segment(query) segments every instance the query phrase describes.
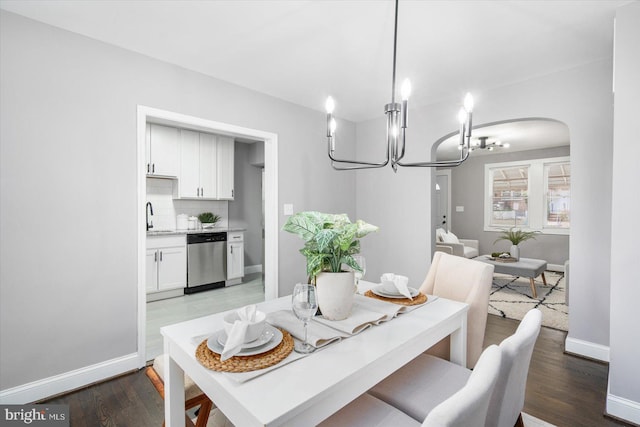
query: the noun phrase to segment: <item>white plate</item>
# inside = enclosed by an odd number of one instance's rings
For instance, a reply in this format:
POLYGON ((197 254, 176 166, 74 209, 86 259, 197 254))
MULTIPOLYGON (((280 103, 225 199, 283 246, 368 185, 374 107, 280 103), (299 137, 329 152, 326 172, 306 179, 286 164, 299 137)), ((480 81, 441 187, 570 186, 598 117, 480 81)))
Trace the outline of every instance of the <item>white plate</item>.
MULTIPOLYGON (((266 325, 261 335, 256 339, 252 341, 243 344, 241 349, 249 349, 264 345, 270 341, 275 336, 275 332, 273 331, 274 327, 267 327, 271 325, 266 325)), ((226 343, 228 337, 224 329, 221 334, 218 335, 217 342, 224 347, 226 343)))
MULTIPOLYGON (((244 349, 236 354, 238 356, 248 356, 260 354, 271 350, 279 345, 283 338, 283 334, 279 329, 267 324, 264 328, 270 330, 275 335, 268 342, 260 346, 252 348, 244 349)), ((214 352, 221 355, 225 347, 219 343, 218 338, 220 334, 226 334, 224 330, 219 330, 208 338, 207 343, 208 348, 214 352)))
MULTIPOLYGON (((391 294, 387 292, 386 292, 382 289, 382 285, 377 286, 371 289, 373 293, 379 296, 386 298, 394 298, 398 299, 407 298, 403 295, 398 293, 399 294, 391 294)), ((419 293, 420 292, 416 289, 411 287, 408 287, 411 297, 416 297, 419 293)))

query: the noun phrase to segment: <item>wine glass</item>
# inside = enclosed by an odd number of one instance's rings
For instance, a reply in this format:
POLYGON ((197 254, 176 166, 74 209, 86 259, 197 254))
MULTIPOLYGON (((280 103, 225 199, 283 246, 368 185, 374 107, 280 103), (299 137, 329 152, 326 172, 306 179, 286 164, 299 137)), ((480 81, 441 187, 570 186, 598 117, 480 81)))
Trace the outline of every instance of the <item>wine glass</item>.
POLYGON ((366 270, 366 262, 364 256, 360 255, 353 255, 353 258, 360 267, 362 271, 361 272, 354 269, 354 273, 356 280, 356 285, 358 285, 360 280, 364 277, 366 270))
POLYGON ((311 353, 316 349, 307 342, 307 326, 309 321, 316 313, 318 306, 315 286, 308 284, 303 284, 297 283, 294 288, 292 298, 292 308, 294 313, 298 319, 303 321, 304 329, 304 341, 301 345, 296 344, 294 350, 299 353, 311 353))

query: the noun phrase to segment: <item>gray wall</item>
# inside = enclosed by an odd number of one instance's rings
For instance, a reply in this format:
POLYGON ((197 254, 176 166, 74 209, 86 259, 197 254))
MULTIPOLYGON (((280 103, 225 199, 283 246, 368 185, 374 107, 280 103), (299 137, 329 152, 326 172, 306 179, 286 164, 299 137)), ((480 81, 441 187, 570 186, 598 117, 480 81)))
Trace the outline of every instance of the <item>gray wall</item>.
POLYGON ((234 200, 229 202, 229 219, 232 226, 239 226, 245 228, 244 237, 244 257, 245 267, 262 264, 262 192, 261 183, 262 168, 251 165, 255 152, 254 145, 265 146, 261 141, 251 144, 236 142, 235 147, 234 187, 235 191, 234 200))
MULTIPOLYGON (((293 203, 295 210, 317 209, 355 214, 354 176, 334 173, 325 158, 325 114, 314 111, 10 13, 1 10, 0 35, 0 229, 0 390, 61 374, 119 358, 137 352, 137 226, 138 212, 137 167, 136 138, 137 105, 143 105, 278 134, 278 155, 279 203, 293 203)), ((286 294, 305 277, 305 263, 298 251, 302 242, 294 235, 279 233, 279 293, 286 294)), ((351 123, 340 121, 341 139, 354 145, 356 129, 351 123)), ((280 209, 279 226, 285 220, 280 209)))
MULTIPOLYGON (((485 164, 565 156, 569 156, 569 146, 550 149, 533 150, 520 152, 504 152, 488 155, 472 156, 460 166, 451 169, 452 201, 451 224, 451 231, 459 237, 479 240, 481 254, 510 249, 510 242, 504 241, 493 243, 501 233, 484 231, 484 201, 485 191, 484 186, 485 164), (464 212, 456 212, 455 206, 464 206, 464 212)), ((569 259, 569 235, 548 235, 538 234, 535 239, 524 242, 520 245, 521 249, 521 256, 531 258, 544 259, 550 264, 563 265, 565 261, 569 259)))
MULTIPOLYGON (((607 347, 609 343, 609 304, 611 231, 612 123, 612 63, 610 57, 597 62, 482 92, 475 92, 476 103, 474 123, 483 123, 527 117, 539 117, 555 119, 567 124, 571 136, 572 190, 572 227, 570 239, 571 282, 570 338, 607 347)), ((431 222, 432 170, 400 169, 396 175, 388 168, 383 171, 356 171, 357 216, 382 227, 377 235, 363 240, 363 251, 369 260, 367 276, 373 280, 386 271, 406 274, 412 284, 420 284, 429 268, 432 240, 431 222)), ((432 144, 444 135, 457 130, 455 116, 460 100, 456 99, 421 108, 410 108, 410 124, 405 162, 430 159, 432 144)), ((358 152, 382 154, 385 124, 384 118, 358 124, 358 152)))
POLYGON ((640 358, 640 311, 637 306, 640 299, 640 270, 637 265, 637 243, 640 239, 640 233, 636 224, 640 207, 640 196, 635 188, 640 180, 640 146, 638 142, 638 100, 640 96, 640 57, 638 53, 638 42, 640 38, 640 3, 636 3, 618 9, 616 17, 614 148, 613 167, 611 278, 611 361, 609 369, 609 395, 606 412, 640 424, 640 370, 637 365, 640 358))

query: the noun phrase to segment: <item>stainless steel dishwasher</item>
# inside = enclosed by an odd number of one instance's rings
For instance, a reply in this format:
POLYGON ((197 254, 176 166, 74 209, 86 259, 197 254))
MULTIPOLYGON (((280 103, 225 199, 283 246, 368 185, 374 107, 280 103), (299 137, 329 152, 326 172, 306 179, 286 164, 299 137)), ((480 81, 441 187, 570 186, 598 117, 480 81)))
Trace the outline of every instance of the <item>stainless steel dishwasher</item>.
POLYGON ((216 233, 199 233, 187 235, 187 286, 184 290, 184 294, 190 294, 196 292, 223 287, 225 286, 226 274, 226 248, 227 232, 218 232, 216 233))

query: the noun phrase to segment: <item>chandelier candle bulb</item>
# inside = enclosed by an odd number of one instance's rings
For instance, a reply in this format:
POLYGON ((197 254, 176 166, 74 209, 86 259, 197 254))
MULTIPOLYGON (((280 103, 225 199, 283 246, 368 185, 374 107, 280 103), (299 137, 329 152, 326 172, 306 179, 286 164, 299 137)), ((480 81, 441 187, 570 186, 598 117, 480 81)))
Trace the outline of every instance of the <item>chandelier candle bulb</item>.
POLYGON ((474 101, 472 95, 469 93, 467 93, 464 100, 464 107, 467 112, 468 117, 467 118, 467 122, 466 126, 467 130, 467 141, 469 142, 471 137, 472 123, 472 113, 474 105, 474 101))
POLYGON ((408 99, 411 93, 411 84, 409 79, 405 79, 401 87, 401 96, 402 100, 401 107, 401 128, 406 129, 408 125, 408 99))
POLYGON ((326 101, 325 106, 327 114, 331 115, 333 112, 335 108, 335 103, 332 97, 330 96, 329 96, 326 101))
POLYGON ((411 93, 411 84, 409 79, 405 79, 401 87, 401 97, 403 101, 408 101, 408 99, 411 93))
POLYGON ((465 132, 465 125, 467 118, 467 114, 464 108, 460 108, 459 112, 458 113, 458 119, 460 126, 460 131, 459 129, 460 136, 459 149, 461 149, 464 144, 465 132))
POLYGON ((464 100, 464 107, 466 111, 470 114, 471 114, 474 106, 474 101, 472 95, 469 93, 467 93, 464 100))

